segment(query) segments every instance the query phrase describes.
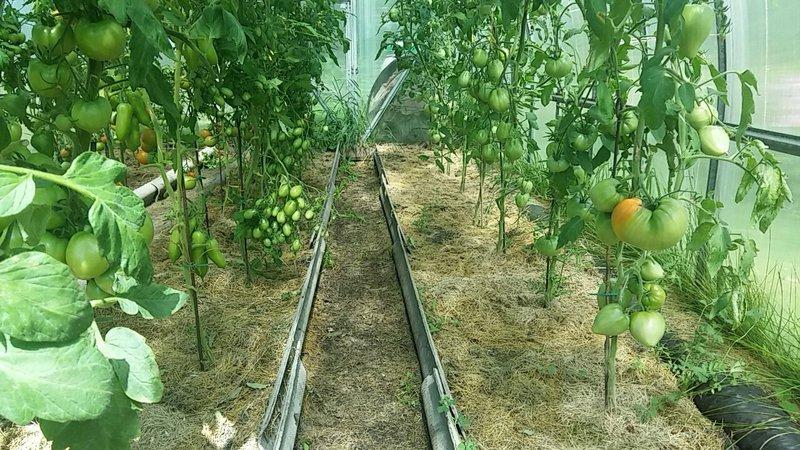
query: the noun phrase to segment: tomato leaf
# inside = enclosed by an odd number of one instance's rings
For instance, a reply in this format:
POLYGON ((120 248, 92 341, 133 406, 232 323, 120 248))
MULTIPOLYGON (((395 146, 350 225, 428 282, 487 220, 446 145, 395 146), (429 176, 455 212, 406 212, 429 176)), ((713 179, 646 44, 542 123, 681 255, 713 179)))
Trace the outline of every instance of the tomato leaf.
POLYGON ((691 113, 695 106, 695 89, 689 82, 685 82, 680 85, 678 92, 678 97, 687 113, 691 113))
POLYGON ((750 173, 754 171, 758 164, 755 158, 748 156, 745 164, 746 164, 748 171, 744 171, 734 199, 736 203, 742 202, 755 182, 759 181, 750 173))
POLYGON ((737 130, 737 139, 742 137, 748 128, 752 123, 752 117, 755 111, 754 95, 753 91, 758 92, 757 81, 754 75, 749 69, 745 71, 737 74, 740 80, 741 92, 741 112, 739 124, 737 130))
POLYGON ((83 420, 98 417, 110 402, 116 380, 110 364, 95 346, 91 334, 85 333, 75 340, 65 343, 35 343, 20 341, 0 334, 0 390, 3 394, 3 400, 0 404, 0 415, 20 425, 28 424, 34 418, 56 421, 83 420))
POLYGON ((712 278, 717 274, 723 263, 727 258, 731 241, 728 229, 726 227, 716 226, 713 230, 707 242, 707 253, 706 264, 709 274, 712 278))
POLYGON ((613 32, 613 23, 609 20, 608 15, 607 0, 586 0, 585 4, 586 12, 585 17, 590 30, 598 39, 602 43, 606 44, 611 40, 613 32))
POLYGON ((502 16, 503 24, 506 29, 510 27, 512 21, 516 20, 519 16, 520 9, 522 2, 521 0, 500 0, 500 4, 502 16))
POLYGON ((697 250, 703 247, 710 238, 713 233, 715 233, 719 226, 716 222, 704 222, 699 224, 693 233, 687 245, 687 250, 697 250))
POLYGON ((584 229, 585 223, 581 217, 575 216, 562 226, 559 232, 557 248, 561 248, 570 243, 576 241, 584 229))
POLYGON ((659 64, 659 59, 654 57, 646 64, 641 77, 641 88, 642 92, 639 105, 643 117, 647 126, 653 129, 660 128, 663 124, 666 116, 667 108, 667 102, 675 96, 675 82, 667 73, 664 67, 659 64))
POLYGON ((118 382, 114 380, 110 401, 107 406, 97 418, 90 420, 61 423, 44 420, 40 421, 40 427, 42 432, 47 439, 52 441, 53 450, 74 449, 129 449, 131 440, 138 436, 140 431, 139 416, 138 411, 135 406, 123 391, 118 382))
POLYGON ((614 101, 612 97, 611 92, 606 83, 601 81, 597 83, 596 90, 596 103, 589 109, 589 114, 600 122, 607 125, 613 122, 614 116, 614 101))
POLYGON ((183 292, 156 283, 144 285, 135 285, 125 292, 117 295, 125 301, 120 301, 120 305, 125 313, 133 315, 139 313, 146 319, 150 319, 155 318, 159 319, 168 317, 178 311, 187 302, 187 294, 183 292))
MULTIPOLYGON (((132 28, 135 28, 148 44, 158 50, 161 54, 174 59, 174 54, 173 49, 169 41, 165 30, 162 24, 155 16, 145 1, 133 1, 128 3, 127 14, 131 21, 132 28)), ((134 67, 133 60, 130 66, 134 67)))
POLYGON ((141 403, 154 403, 160 401, 164 388, 160 378, 155 356, 143 337, 134 331, 123 327, 118 327, 110 329, 105 337, 105 341, 98 344, 100 351, 108 358, 127 397, 141 403))
MULTIPOLYGON (((192 27, 189 32, 189 35, 194 38, 208 38, 215 39, 214 45, 222 54, 233 60, 237 60, 242 63, 247 53, 247 43, 245 35, 241 25, 236 18, 236 17, 219 5, 214 5, 205 8, 201 17, 192 27)), ((305 26, 309 25, 300 22, 296 22, 296 26, 305 26)))
POLYGON ((0 331, 14 338, 32 342, 62 342, 75 339, 91 325, 93 318, 92 309, 83 291, 78 286, 68 267, 45 253, 39 252, 25 252, 0 262, 0 298, 4 299, 0 304, 0 331))
POLYGON ((760 179, 758 189, 756 193, 755 203, 751 215, 751 220, 753 224, 757 224, 762 233, 766 232, 770 225, 784 205, 786 201, 790 200, 791 193, 782 172, 778 167, 768 164, 763 164, 758 167, 757 173, 760 179))
POLYGON ((740 278, 748 279, 754 266, 754 261, 757 254, 757 249, 755 241, 751 239, 747 239, 742 246, 738 267, 740 278))
POLYGON ((97 4, 99 8, 104 10, 113 16, 117 22, 121 23, 125 23, 127 16, 128 3, 137 3, 135 2, 130 2, 126 0, 98 0, 97 4))
POLYGON ((118 161, 108 159, 94 152, 84 152, 75 159, 64 177, 80 186, 82 191, 93 199, 89 212, 89 221, 97 238, 109 261, 120 265, 126 273, 146 284, 152 279, 153 271, 146 242, 138 231, 143 224, 145 211, 143 202, 128 188, 116 185, 115 181, 125 174, 126 167, 118 161))
POLYGON ((17 214, 24 210, 32 201, 35 194, 35 184, 31 175, 21 175, 9 172, 0 172, 0 217, 5 217, 17 214))

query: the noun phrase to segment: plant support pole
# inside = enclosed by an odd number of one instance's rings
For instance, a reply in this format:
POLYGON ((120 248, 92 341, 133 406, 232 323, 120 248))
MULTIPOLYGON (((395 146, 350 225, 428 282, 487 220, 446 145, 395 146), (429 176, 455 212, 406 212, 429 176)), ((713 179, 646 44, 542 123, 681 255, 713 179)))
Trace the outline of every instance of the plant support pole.
MULTIPOLYGON (((239 202, 240 210, 243 211, 245 204, 245 195, 242 153, 243 153, 241 137, 241 131, 237 133, 237 151, 240 191, 239 202)), ((246 280, 247 285, 251 285, 251 274, 249 262, 247 243, 247 237, 245 234, 240 242, 242 255, 244 260, 246 280)), ((236 120, 236 124, 237 130, 241 130, 241 122, 240 117, 237 113, 236 120)))
MULTIPOLYGON (((201 321, 198 302, 198 291, 195 272, 191 255, 192 246, 188 202, 185 186, 181 139, 179 126, 176 133, 174 165, 177 177, 177 187, 180 200, 180 207, 183 226, 183 233, 184 255, 188 264, 189 296, 192 304, 195 321, 195 331, 200 370, 206 371, 205 357, 201 321)), ((181 48, 179 44, 176 48, 176 61, 174 77, 174 102, 180 106, 180 86, 182 74, 182 67, 180 63, 181 48)), ((179 111, 178 123, 182 123, 182 115, 179 111)))

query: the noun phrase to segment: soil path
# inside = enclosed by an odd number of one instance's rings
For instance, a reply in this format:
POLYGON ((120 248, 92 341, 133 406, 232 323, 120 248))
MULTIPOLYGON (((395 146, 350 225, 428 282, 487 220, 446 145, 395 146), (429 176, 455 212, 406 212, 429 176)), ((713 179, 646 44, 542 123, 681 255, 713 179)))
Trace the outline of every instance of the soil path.
POLYGON ((379 183, 370 159, 340 169, 340 184, 347 184, 336 203, 336 217, 331 226, 328 241, 328 253, 312 315, 305 347, 304 363, 308 371, 308 382, 298 441, 298 448, 325 449, 423 449, 428 447, 426 432, 418 397, 420 381, 417 361, 391 254, 391 242, 378 198, 379 183))

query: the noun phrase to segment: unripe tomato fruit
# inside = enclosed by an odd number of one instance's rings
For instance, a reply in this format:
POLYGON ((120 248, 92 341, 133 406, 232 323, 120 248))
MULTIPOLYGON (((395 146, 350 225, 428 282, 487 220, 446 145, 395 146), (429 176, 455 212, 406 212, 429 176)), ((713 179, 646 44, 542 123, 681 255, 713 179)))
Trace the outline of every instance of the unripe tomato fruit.
POLYGON ((663 199, 655 207, 648 208, 643 205, 641 199, 635 198, 625 199, 615 206, 612 215, 612 227, 616 235, 623 241, 643 250, 656 251, 667 249, 678 243, 685 234, 688 227, 689 215, 683 204, 678 200, 668 197, 663 199))
POLYGON ((81 19, 75 26, 75 35, 77 44, 79 49, 90 58, 100 61, 108 61, 116 59, 122 56, 126 46, 127 34, 124 28, 114 20, 110 19, 103 19, 96 22, 92 22, 86 19, 81 19))
POLYGON ((665 332, 666 326, 664 318, 662 314, 656 311, 642 311, 631 314, 630 327, 631 334, 638 342, 647 347, 653 347, 659 343, 665 332))
POLYGON ((730 138, 727 132, 723 127, 714 125, 709 125, 700 129, 698 133, 700 137, 701 145, 701 151, 706 155, 718 157, 727 154, 730 146, 730 138))
POLYGON ((643 290, 640 302, 645 309, 649 311, 654 311, 660 309, 664 303, 666 298, 666 292, 659 284, 650 282, 652 283, 644 283, 643 290))
POLYGON ((547 237, 541 237, 535 241, 534 247, 537 251, 544 256, 549 258, 554 256, 558 253, 557 242, 558 244, 556 237, 545 238, 547 237))
POLYGON ((594 320, 592 328, 592 333, 608 336, 617 336, 627 331, 629 327, 630 319, 620 304, 616 303, 608 303, 598 312, 594 320))
POLYGON ((488 62, 488 53, 484 50, 480 48, 473 49, 472 57, 472 61, 476 68, 482 68, 486 66, 488 62))
POLYGON ((611 214, 603 212, 601 212, 596 216, 595 223, 595 234, 601 242, 609 246, 613 246, 619 242, 619 239, 612 229, 611 214))
POLYGON ((554 78, 560 79, 566 76, 571 72, 572 68, 572 61, 568 59, 563 55, 557 59, 549 59, 545 65, 545 70, 546 74, 554 78))
POLYGON ((74 275, 78 278, 86 280, 96 277, 106 271, 109 267, 109 263, 103 255, 100 248, 97 239, 94 234, 86 231, 80 231, 71 237, 65 251, 65 257, 66 263, 74 275))
POLYGON ((651 259, 649 259, 643 263, 640 269, 640 275, 644 281, 656 281, 664 278, 665 274, 663 269, 659 263, 651 259))
POLYGON ((142 226, 139 230, 139 232, 145 240, 148 245, 151 244, 154 238, 154 224, 152 219, 149 214, 145 213, 145 220, 142 226))
POLYGON ((713 8, 704 2, 703 4, 693 4, 685 5, 682 12, 683 24, 683 28, 680 37, 678 48, 678 54, 684 58, 694 58, 704 42, 708 37, 716 21, 716 15, 713 8))
POLYGON ((612 178, 600 181, 589 190, 589 196, 595 208, 599 211, 608 213, 612 212, 617 204, 624 199, 624 196, 617 191, 620 184, 619 180, 612 178))

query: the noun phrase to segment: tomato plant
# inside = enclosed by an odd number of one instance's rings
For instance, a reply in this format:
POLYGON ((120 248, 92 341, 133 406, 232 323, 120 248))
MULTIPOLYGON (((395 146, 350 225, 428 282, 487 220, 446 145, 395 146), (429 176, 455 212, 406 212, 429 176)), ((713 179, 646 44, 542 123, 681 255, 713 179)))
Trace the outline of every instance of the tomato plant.
MULTIPOLYGON (((189 300, 196 309, 197 279, 209 272, 209 264, 227 266, 221 245, 208 231, 203 168, 228 172, 228 162, 238 159, 241 191, 224 194, 245 204, 277 192, 286 179, 292 182, 281 212, 286 217, 278 232, 294 252, 298 251, 317 207, 299 179, 317 140, 318 122, 312 113, 324 63, 336 48, 348 46, 340 27, 345 15, 331 1, 254 3, 191 3, 57 0, 53 2, 32 2, 22 11, 2 3, 3 46, 0 52, 0 280, 14 302, 0 306, 0 340, 6 350, 0 357, 0 390, 16 394, 0 404, 0 416, 22 425, 35 419, 56 448, 127 448, 139 432, 138 405, 160 401, 163 389, 153 355, 142 336, 126 328, 111 328, 103 337, 94 322, 94 308, 120 307, 122 311, 149 319, 167 317, 189 300), (155 283, 148 245, 154 239, 155 228, 140 199, 126 186, 125 155, 135 153, 137 161, 164 179, 175 220, 167 249, 170 259, 181 262, 189 294, 155 283), (42 372, 57 374, 45 383, 28 375, 42 372), (177 174, 177 188, 166 182, 170 166, 177 174), (186 190, 199 185, 198 200, 187 199, 186 190), (22 139, 23 129, 31 131, 30 140, 22 139), (28 43, 22 27, 31 27, 28 43), (204 128, 202 137, 191 134, 204 128)), ((208 363, 199 320, 197 349, 202 369, 208 363)))

